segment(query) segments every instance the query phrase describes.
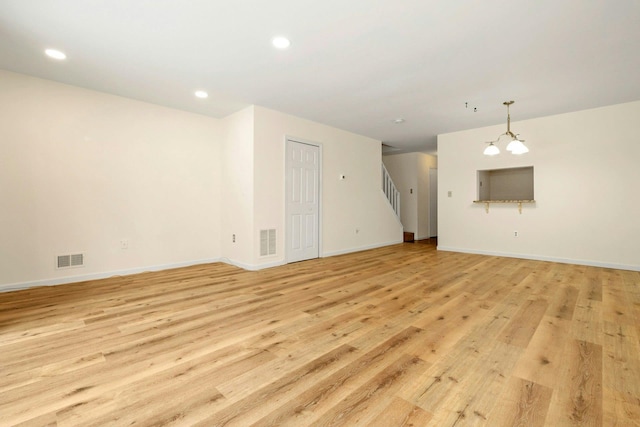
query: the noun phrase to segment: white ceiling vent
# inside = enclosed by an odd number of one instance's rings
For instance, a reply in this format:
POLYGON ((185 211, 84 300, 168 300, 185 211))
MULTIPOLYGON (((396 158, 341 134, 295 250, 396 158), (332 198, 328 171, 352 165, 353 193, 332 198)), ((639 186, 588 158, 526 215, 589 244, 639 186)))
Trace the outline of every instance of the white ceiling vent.
POLYGON ((70 268, 77 267, 84 267, 84 253, 77 253, 79 254, 59 255, 57 257, 57 268, 60 269, 70 268))
POLYGON ((276 254, 276 229, 270 229, 266 230, 260 230, 260 256, 267 256, 276 254))

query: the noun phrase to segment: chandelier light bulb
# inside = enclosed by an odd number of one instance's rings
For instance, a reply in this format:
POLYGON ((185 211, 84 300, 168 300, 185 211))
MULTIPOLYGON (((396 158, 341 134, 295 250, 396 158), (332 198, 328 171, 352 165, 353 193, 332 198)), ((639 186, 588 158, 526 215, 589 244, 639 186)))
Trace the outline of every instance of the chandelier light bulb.
POLYGON ((499 148, 492 142, 490 142, 488 146, 485 149, 483 154, 485 155, 492 156, 499 154, 500 152, 499 148))
POLYGON ((515 155, 525 154, 525 153, 529 152, 529 149, 524 145, 522 141, 518 140, 516 140, 512 142, 516 144, 512 147, 511 153, 515 155))

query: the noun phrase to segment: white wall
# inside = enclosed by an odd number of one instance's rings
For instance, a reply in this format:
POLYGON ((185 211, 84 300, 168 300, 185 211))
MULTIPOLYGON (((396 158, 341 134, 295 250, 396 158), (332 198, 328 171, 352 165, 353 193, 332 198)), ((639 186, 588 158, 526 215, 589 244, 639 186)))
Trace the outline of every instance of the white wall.
POLYGON ((0 290, 68 282, 211 261, 224 260, 245 268, 256 269, 284 263, 284 151, 286 134, 323 144, 322 256, 402 242, 402 230, 381 190, 381 142, 267 109, 252 106, 220 120, 0 70, 0 290), (276 228, 278 232, 278 253, 273 257, 259 257, 259 229, 276 228), (86 257, 83 268, 56 270, 55 256, 83 252, 86 257), (121 250, 120 241, 127 240, 130 248, 121 250), (337 179, 340 172, 348 177, 344 182, 337 179))
POLYGON ((383 161, 393 181, 401 195, 401 220, 405 231, 414 233, 416 239, 425 239, 430 237, 429 222, 429 168, 437 167, 437 158, 423 153, 403 153, 401 154, 392 154, 383 156, 383 161))
POLYGON ((218 120, 0 70, 0 285, 6 288, 13 284, 25 282, 55 283, 63 278, 135 271, 155 266, 163 267, 199 262, 220 256, 220 186, 219 155, 220 125, 218 120), (55 269, 55 256, 78 252, 86 253, 85 267, 65 270, 55 269), (127 251, 120 248, 121 238, 130 241, 127 251))
POLYGON ((501 154, 491 157, 483 155, 484 142, 504 132, 504 124, 438 136, 439 191, 439 249, 502 255, 640 270, 640 203, 638 186, 640 182, 640 119, 640 102, 630 103, 511 123, 513 128, 524 137, 531 152, 521 156, 510 155, 500 145, 501 154), (520 215, 515 205, 491 205, 488 215, 482 205, 475 205, 471 202, 476 198, 476 170, 534 165, 535 206, 524 205, 520 215), (451 199, 446 195, 449 190, 453 193, 451 199), (518 231, 519 237, 513 237, 513 231, 518 231))
POLYGON ((221 198, 215 201, 221 206, 222 217, 221 228, 221 249, 224 258, 236 265, 249 269, 254 263, 254 243, 253 234, 254 212, 254 106, 242 110, 223 119, 223 141, 220 160, 222 173, 222 179, 221 198), (235 234, 235 242, 232 241, 235 234))
POLYGON ((255 106, 255 159, 254 180, 255 188, 254 261, 256 265, 270 264, 284 261, 284 223, 285 191, 284 149, 287 136, 322 144, 322 233, 321 256, 325 256, 402 242, 402 229, 384 195, 381 186, 381 155, 380 142, 372 139, 268 109, 255 106), (268 258, 259 258, 258 253, 259 229, 276 228, 278 236, 277 243, 277 256, 268 258), (339 180, 339 174, 345 174, 346 180, 339 180))

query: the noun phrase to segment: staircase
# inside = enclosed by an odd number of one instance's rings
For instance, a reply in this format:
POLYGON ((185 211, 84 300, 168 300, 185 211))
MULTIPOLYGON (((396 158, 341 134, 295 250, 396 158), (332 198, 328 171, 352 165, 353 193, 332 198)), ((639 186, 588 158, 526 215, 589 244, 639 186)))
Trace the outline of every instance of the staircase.
POLYGON ((382 164, 382 187, 383 191, 391 206, 400 221, 400 194, 397 189, 390 176, 384 164, 382 164))

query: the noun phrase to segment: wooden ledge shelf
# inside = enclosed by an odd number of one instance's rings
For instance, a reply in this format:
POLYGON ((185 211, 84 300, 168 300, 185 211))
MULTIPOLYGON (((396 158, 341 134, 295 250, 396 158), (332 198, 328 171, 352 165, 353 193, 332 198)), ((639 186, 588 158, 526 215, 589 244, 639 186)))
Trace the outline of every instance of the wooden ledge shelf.
POLYGON ((486 213, 489 213, 489 206, 491 203, 496 204, 517 204, 520 215, 522 212, 522 204, 525 203, 530 204, 535 203, 535 200, 476 200, 472 203, 481 204, 485 204, 485 209, 486 213))

